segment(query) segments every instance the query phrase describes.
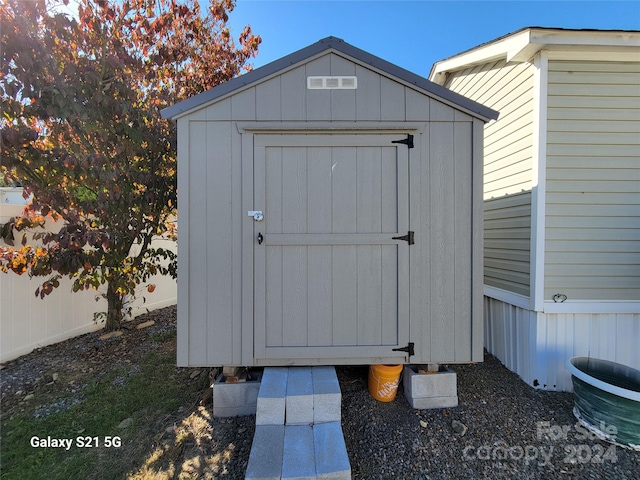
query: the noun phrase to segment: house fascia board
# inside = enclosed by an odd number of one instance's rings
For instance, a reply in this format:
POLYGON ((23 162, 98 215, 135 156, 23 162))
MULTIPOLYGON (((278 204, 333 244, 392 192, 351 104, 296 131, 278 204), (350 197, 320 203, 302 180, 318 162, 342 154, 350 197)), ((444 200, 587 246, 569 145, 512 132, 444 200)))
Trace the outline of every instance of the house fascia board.
POLYGON ((485 121, 494 120, 499 116, 497 112, 411 72, 357 48, 335 37, 329 37, 257 69, 230 80, 207 91, 178 103, 161 111, 162 117, 176 119, 216 102, 229 95, 291 69, 320 55, 335 53, 417 90, 422 92, 428 96, 485 121))
POLYGON ((475 65, 504 59, 509 51, 518 51, 529 43, 529 32, 526 31, 517 33, 512 37, 501 38, 493 42, 476 47, 470 50, 437 62, 433 64, 429 76, 430 80, 441 85, 446 81, 446 73, 455 71, 475 65))
POLYGON ((540 50, 547 50, 550 59, 580 60, 579 56, 591 60, 610 60, 640 61, 640 31, 565 30, 561 29, 527 28, 433 64, 428 79, 439 84, 444 84, 448 73, 460 70, 475 65, 505 59, 509 62, 529 62, 540 50), (594 59, 594 54, 599 57, 594 59))

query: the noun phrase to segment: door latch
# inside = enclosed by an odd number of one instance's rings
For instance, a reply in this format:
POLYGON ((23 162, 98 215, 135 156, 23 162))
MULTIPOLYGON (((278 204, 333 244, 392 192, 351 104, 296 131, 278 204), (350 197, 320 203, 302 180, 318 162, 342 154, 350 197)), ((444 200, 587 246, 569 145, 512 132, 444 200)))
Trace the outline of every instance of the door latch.
POLYGON ((264 239, 263 235, 259 232, 257 236, 258 244, 260 245, 262 244, 264 239))
POLYGON ((261 211, 248 211, 247 213, 249 217, 253 217, 254 220, 258 222, 263 220, 264 218, 263 212, 261 211))

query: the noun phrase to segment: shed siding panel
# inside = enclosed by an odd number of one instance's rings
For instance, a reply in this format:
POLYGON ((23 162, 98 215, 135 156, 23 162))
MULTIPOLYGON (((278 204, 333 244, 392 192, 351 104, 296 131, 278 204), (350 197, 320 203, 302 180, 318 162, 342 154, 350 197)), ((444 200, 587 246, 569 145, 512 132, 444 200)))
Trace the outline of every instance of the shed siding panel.
POLYGON ((411 341, 416 342, 416 355, 412 362, 466 362, 471 360, 474 353, 473 336, 471 323, 473 310, 482 304, 474 305, 473 295, 481 292, 472 283, 473 268, 480 268, 481 261, 473 255, 479 252, 473 241, 473 229, 481 229, 481 221, 473 221, 470 216, 473 210, 473 151, 471 144, 474 129, 471 122, 447 122, 430 122, 415 147, 421 151, 422 160, 411 164, 411 191, 422 200, 413 204, 411 213, 412 225, 416 232, 416 244, 411 247, 411 341), (414 212, 413 208, 415 204, 420 204, 414 212))
POLYGON ((281 96, 281 76, 276 77, 256 86, 256 116, 258 121, 263 120, 281 120, 282 117, 281 112, 282 101, 281 96))
MULTIPOLYGON (((210 121, 221 120, 227 120, 231 118, 231 98, 226 99, 221 101, 213 104, 206 108, 206 119, 210 121)), ((190 117, 191 120, 196 120, 190 116, 190 117)))
MULTIPOLYGON (((191 277, 189 265, 190 261, 189 249, 182 248, 177 251, 179 265, 177 287, 177 353, 176 357, 177 365, 181 367, 190 365, 190 339, 189 332, 191 327, 190 316, 190 291, 189 286, 191 277)), ((190 146, 191 141, 188 117, 183 117, 177 121, 177 140, 178 160, 177 167, 178 171, 177 180, 177 185, 180 197, 180 202, 190 204, 190 175, 191 171, 190 146)), ((182 215, 178 215, 178 229, 181 233, 181 241, 188 245, 190 240, 189 232, 190 218, 190 208, 186 208, 182 215)))
POLYGON ((256 120, 256 87, 253 87, 246 90, 242 91, 231 97, 232 118, 235 120, 247 120, 251 121, 256 120))
MULTIPOLYGON (((356 90, 348 89, 346 90, 331 90, 331 114, 332 120, 356 120, 356 90)), ((355 64, 345 58, 335 55, 331 55, 331 76, 353 76, 356 72, 355 64)))
POLYGON ((530 295, 530 283, 529 279, 530 267, 531 204, 531 191, 510 196, 485 201, 484 216, 484 257, 485 265, 484 284, 503 289, 526 296, 530 295))
POLYGON ((381 117, 381 76, 373 71, 358 65, 356 68, 357 83, 356 96, 357 120, 362 120, 379 121, 381 117))
POLYGON ((472 67, 452 74, 445 84, 450 89, 468 97, 500 112, 500 117, 497 122, 492 122, 485 127, 484 138, 484 167, 485 171, 484 190, 484 198, 488 199, 518 193, 531 188, 533 117, 533 67, 527 63, 519 64, 507 64, 505 60, 472 67))
POLYGON ((430 100, 430 113, 429 113, 431 121, 448 122, 453 122, 455 117, 453 109, 452 109, 447 105, 434 99, 430 100))
MULTIPOLYGON (((306 120, 331 120, 331 90, 310 90, 306 89, 306 104, 307 108, 306 115, 306 120)), ((330 55, 326 55, 305 64, 305 76, 315 76, 330 75, 331 67, 330 55)))
POLYGON ((455 190, 454 171, 454 124, 449 122, 432 122, 429 126, 431 142, 430 147, 430 175, 428 187, 430 200, 428 204, 430 209, 430 248, 429 253, 431 265, 431 278, 438 280, 429 284, 431 333, 430 340, 431 358, 454 361, 455 357, 455 331, 454 327, 456 297, 455 292, 455 244, 454 240, 455 226, 451 220, 455 218, 456 212, 452 194, 455 190))
POLYGON ((231 124, 227 122, 206 122, 206 137, 198 139, 202 144, 206 138, 206 176, 203 171, 200 175, 206 178, 206 217, 191 217, 197 225, 203 224, 206 232, 205 240, 206 254, 195 259, 196 263, 200 262, 207 266, 207 302, 211 305, 207 309, 207 362, 214 364, 232 363, 234 337, 233 333, 232 305, 233 293, 232 288, 234 275, 232 263, 232 240, 231 233, 233 228, 231 176, 232 168, 231 124))
POLYGON ((411 248, 410 255, 410 333, 412 340, 415 344, 417 362, 428 362, 431 358, 431 320, 430 311, 431 297, 429 293, 431 288, 430 273, 431 266, 430 247, 431 240, 427 226, 431 225, 430 218, 430 191, 428 187, 430 175, 430 131, 427 127, 422 134, 416 137, 415 151, 420 153, 416 155, 409 155, 409 188, 413 199, 410 208, 410 224, 414 229, 419 239, 411 248))
POLYGON ((206 222, 196 220, 207 218, 207 203, 206 194, 208 190, 206 185, 207 177, 206 173, 207 163, 207 143, 202 141, 207 136, 207 124, 203 122, 189 122, 189 151, 190 155, 189 170, 189 236, 190 240, 189 251, 189 279, 188 283, 189 309, 189 365, 206 365, 208 360, 207 323, 208 300, 207 269, 206 259, 209 251, 206 236, 206 222))
POLYGON ((545 300, 557 293, 567 295, 570 300, 640 300, 640 63, 586 62, 561 62, 549 61, 548 133, 545 278, 545 300))
POLYGON ((301 66, 284 73, 280 77, 280 84, 281 90, 280 94, 282 118, 284 120, 293 121, 304 120, 306 117, 306 99, 307 93, 305 67, 301 66))
POLYGON ((381 77, 381 119, 384 120, 401 121, 405 120, 405 87, 396 82, 385 77, 381 77))
POLYGON ((431 100, 423 94, 409 88, 405 88, 406 106, 406 121, 426 121, 430 120, 430 106, 431 100))
POLYGON ((469 219, 469 215, 462 212, 472 212, 473 203, 472 198, 473 191, 472 174, 472 147, 470 139, 472 138, 472 122, 455 122, 454 127, 454 170, 453 195, 455 212, 453 237, 454 243, 454 274, 455 280, 454 294, 456 299, 454 317, 454 360, 459 361, 468 360, 472 345, 472 332, 470 327, 472 314, 472 223, 469 219))

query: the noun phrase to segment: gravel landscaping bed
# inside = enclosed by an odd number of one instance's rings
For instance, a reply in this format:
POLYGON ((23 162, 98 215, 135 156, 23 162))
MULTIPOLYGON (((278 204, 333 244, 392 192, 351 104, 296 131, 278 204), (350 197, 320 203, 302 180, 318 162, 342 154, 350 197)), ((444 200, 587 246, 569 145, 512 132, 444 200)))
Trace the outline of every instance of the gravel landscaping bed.
MULTIPOLYGON (((337 367, 342 392, 342 424, 354 479, 574 479, 640 479, 640 454, 593 438, 578 426, 572 413, 573 394, 535 390, 509 371, 494 356, 486 355, 482 364, 449 366, 457 372, 459 405, 455 408, 432 410, 413 410, 406 399, 401 386, 393 403, 381 403, 370 397, 367 388, 367 367, 337 367)), ((88 379, 101 378, 117 365, 120 373, 114 381, 114 388, 126 383, 138 367, 135 362, 150 352, 175 356, 175 307, 153 312, 135 320, 135 325, 152 319, 156 324, 144 329, 127 328, 121 337, 101 340, 99 331, 38 350, 4 365, 0 373, 3 423, 16 414, 40 418, 61 410, 70 409, 84 401, 88 379), (38 400, 58 385, 62 396, 54 397, 48 405, 38 400)), ((130 478, 151 479, 243 479, 255 427, 255 416, 222 419, 211 417, 211 403, 206 405, 207 377, 214 378, 215 370, 195 369, 176 376, 187 388, 197 383, 203 385, 189 401, 172 414, 136 428, 135 438, 118 450, 105 450, 98 453, 103 460, 126 463, 130 478)), ((102 469, 88 478, 115 478, 102 469)))
POLYGON ((455 408, 432 410, 413 410, 404 396, 401 386, 394 402, 387 404, 375 401, 366 390, 367 368, 337 368, 343 396, 343 428, 354 479, 547 479, 552 478, 575 479, 640 479, 640 454, 596 439, 578 424, 572 413, 574 394, 534 390, 492 356, 486 354, 484 363, 472 365, 455 365, 450 367, 457 372, 459 405, 455 408), (452 425, 455 420, 467 428, 457 428, 457 434, 452 425))

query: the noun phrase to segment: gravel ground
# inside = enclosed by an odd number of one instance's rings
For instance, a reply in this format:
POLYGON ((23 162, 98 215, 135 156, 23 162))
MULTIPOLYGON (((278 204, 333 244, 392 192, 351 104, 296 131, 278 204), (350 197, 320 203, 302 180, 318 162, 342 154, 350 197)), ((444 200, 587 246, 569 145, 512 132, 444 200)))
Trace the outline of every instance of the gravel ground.
POLYGON ((579 427, 572 413, 574 394, 534 390, 492 356, 486 354, 484 363, 472 365, 456 365, 450 367, 457 372, 459 405, 455 408, 431 410, 413 410, 406 399, 401 385, 394 403, 378 403, 366 392, 367 367, 337 368, 343 396, 343 428, 354 479, 547 479, 551 478, 574 479, 640 479, 640 454, 596 439, 579 427), (453 421, 462 423, 467 428, 464 434, 456 433, 452 427, 453 421))
MULTIPOLYGON (((584 434, 572 414, 573 394, 535 390, 509 371, 493 356, 486 355, 483 364, 450 366, 457 372, 459 405, 455 409, 413 410, 405 399, 401 384, 395 401, 386 404, 374 400, 367 391, 367 367, 337 367, 342 392, 342 424, 354 479, 562 479, 640 479, 640 453, 617 447, 584 434), (463 424, 464 433, 455 433, 453 421, 463 424)), ((175 330, 175 307, 156 311, 136 319, 136 324, 152 318, 156 324, 143 330, 127 329, 121 337, 101 341, 99 331, 38 350, 4 365, 0 373, 3 420, 12 414, 30 412, 25 396, 49 385, 54 372, 65 378, 77 378, 77 382, 66 387, 66 396, 49 405, 37 405, 31 413, 37 417, 83 402, 82 386, 86 376, 99 377, 114 364, 104 360, 111 359, 120 366, 129 365, 134 373, 137 358, 162 346, 157 340, 175 330)), ((149 448, 140 457, 127 459, 133 466, 129 478, 156 479, 243 479, 255 427, 255 416, 221 419, 211 417, 211 405, 198 406, 199 398, 194 398, 161 424, 148 425, 148 430, 160 432, 156 439, 148 439, 149 448)), ((204 369, 194 369, 194 375, 205 375, 204 369)), ((205 397, 205 389, 198 394, 205 397)))

